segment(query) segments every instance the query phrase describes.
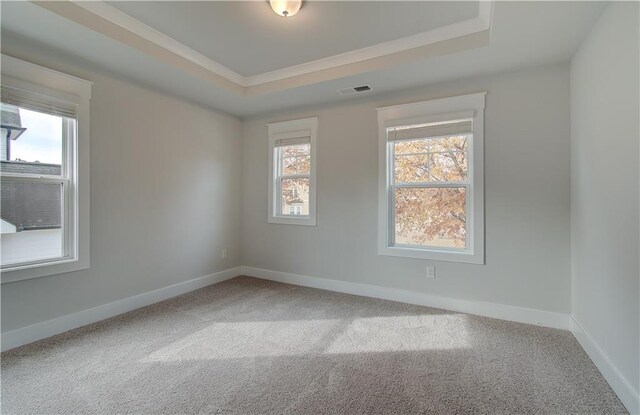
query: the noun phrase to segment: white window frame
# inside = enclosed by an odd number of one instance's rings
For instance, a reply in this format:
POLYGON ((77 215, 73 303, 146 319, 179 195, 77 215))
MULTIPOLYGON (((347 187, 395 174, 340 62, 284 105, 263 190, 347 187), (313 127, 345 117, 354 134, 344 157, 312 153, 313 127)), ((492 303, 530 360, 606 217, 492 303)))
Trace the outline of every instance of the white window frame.
MULTIPOLYGON (((68 143, 64 144, 65 157, 67 161, 63 167, 63 178, 51 178, 41 179, 63 184, 64 191, 63 196, 65 208, 62 213, 64 236, 64 248, 65 256, 59 258, 21 263, 2 267, 0 280, 3 284, 24 280, 86 269, 90 268, 90 239, 89 235, 90 195, 90 136, 89 116, 92 82, 81 79, 5 55, 1 55, 1 84, 44 96, 53 101, 60 101, 76 106, 77 121, 75 131, 70 132, 68 143)), ((67 128, 72 124, 65 122, 67 128)), ((30 180, 24 177, 19 179, 30 180)))
POLYGON ((268 215, 268 223, 297 225, 316 226, 316 165, 318 117, 270 123, 268 125, 269 140, 268 215), (282 177, 278 177, 278 166, 276 141, 283 139, 305 138, 309 137, 310 149, 309 200, 309 215, 286 215, 282 213, 279 182, 282 177))
POLYGON ((484 264, 485 259, 484 250, 484 110, 486 92, 400 105, 378 108, 379 148, 378 237, 378 254, 421 259, 478 264, 484 264), (467 211, 467 245, 465 249, 451 249, 432 247, 423 247, 397 246, 392 243, 393 238, 394 208, 391 182, 393 178, 393 162, 390 158, 392 145, 387 136, 387 128, 406 125, 444 122, 472 118, 473 137, 468 144, 468 180, 466 213, 467 211))

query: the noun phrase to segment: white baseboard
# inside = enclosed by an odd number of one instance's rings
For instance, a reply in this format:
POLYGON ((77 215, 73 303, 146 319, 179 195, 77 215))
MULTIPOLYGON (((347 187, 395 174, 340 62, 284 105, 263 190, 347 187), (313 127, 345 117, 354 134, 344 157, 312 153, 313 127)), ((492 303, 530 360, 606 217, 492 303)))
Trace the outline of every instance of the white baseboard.
POLYGON ((294 274, 245 266, 241 266, 242 275, 308 287, 400 302, 425 306, 472 314, 547 327, 569 330, 569 314, 484 302, 454 299, 398 289, 344 281, 294 274))
POLYGON ((577 321, 572 316, 562 313, 484 302, 448 298, 386 287, 302 275, 245 266, 240 266, 152 291, 18 329, 2 333, 1 351, 7 350, 149 305, 201 288, 242 275, 308 287, 443 309, 547 327, 570 330, 631 414, 640 414, 640 396, 606 355, 577 321))
POLYGON ((631 414, 640 414, 640 394, 633 389, 631 385, 589 334, 585 331, 581 324, 571 316, 570 325, 570 329, 572 333, 614 391, 631 414))
POLYGON ((1 350, 4 351, 86 325, 162 301, 213 284, 241 275, 241 267, 235 267, 229 269, 162 288, 85 310, 14 330, 2 333, 1 344, 1 350))

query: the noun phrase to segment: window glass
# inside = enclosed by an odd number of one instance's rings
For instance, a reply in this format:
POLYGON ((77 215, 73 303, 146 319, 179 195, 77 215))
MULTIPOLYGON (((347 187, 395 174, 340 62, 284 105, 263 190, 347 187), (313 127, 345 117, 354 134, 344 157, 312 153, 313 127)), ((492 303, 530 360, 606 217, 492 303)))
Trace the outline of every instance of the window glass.
POLYGON ((310 143, 302 143, 277 147, 277 153, 279 169, 278 174, 280 185, 280 191, 279 200, 281 201, 280 210, 280 214, 284 216, 290 215, 295 216, 309 215, 309 190, 311 166, 311 147, 310 143))
POLYGON ((62 117, 38 112, 3 103, 0 107, 2 118, 1 132, 0 170, 2 174, 0 185, 0 207, 1 225, 0 242, 2 246, 1 255, 1 265, 9 265, 65 257, 64 228, 65 188, 68 184, 63 166, 65 161, 64 146, 71 133, 70 125, 76 121, 62 117))
POLYGON ((282 175, 306 175, 310 174, 310 165, 311 161, 310 154, 310 144, 302 144, 298 145, 280 147, 280 153, 282 169, 282 175))
POLYGON ((421 246, 457 248, 466 248, 466 216, 465 212, 466 198, 466 190, 463 186, 456 188, 395 188, 395 244, 421 246))
MULTIPOLYGON (((468 182, 468 144, 472 134, 457 134, 459 135, 418 138, 390 141, 390 147, 393 160, 392 192, 393 232, 393 245, 432 248, 467 249, 466 229, 467 224, 466 197, 468 182)), ((415 126, 404 126, 405 131, 415 129, 415 126)))
POLYGON ((282 211, 284 214, 303 215, 309 215, 309 178, 296 178, 294 179, 282 179, 281 184, 282 211))
MULTIPOLYGON (((63 117, 38 112, 2 103, 0 107, 2 116, 1 137, 1 150, 0 159, 4 162, 8 161, 16 163, 28 163, 27 169, 37 169, 34 165, 51 166, 52 170, 58 169, 57 175, 61 175, 59 170, 62 163, 63 147, 63 117)), ((3 162, 3 172, 8 165, 3 162)), ((44 174, 49 174, 53 172, 47 170, 44 174)))
POLYGON ((469 135, 449 137, 429 138, 415 140, 399 141, 394 143, 394 179, 396 183, 463 181, 467 180, 467 144, 469 135))
POLYGON ((2 180, 1 187, 2 198, 1 211, 2 216, 1 253, 2 264, 12 264, 44 259, 57 258, 63 256, 62 210, 62 198, 63 190, 61 184, 24 181, 18 181, 2 180))

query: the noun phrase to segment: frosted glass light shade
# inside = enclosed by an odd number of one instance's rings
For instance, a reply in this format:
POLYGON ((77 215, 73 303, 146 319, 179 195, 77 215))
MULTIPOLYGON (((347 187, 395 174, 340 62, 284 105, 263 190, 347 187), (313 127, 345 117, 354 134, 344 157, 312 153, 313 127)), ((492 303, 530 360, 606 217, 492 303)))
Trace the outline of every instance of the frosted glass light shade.
POLYGON ((279 15, 285 17, 290 17, 296 14, 300 9, 302 4, 302 0, 270 0, 270 5, 274 12, 279 15))

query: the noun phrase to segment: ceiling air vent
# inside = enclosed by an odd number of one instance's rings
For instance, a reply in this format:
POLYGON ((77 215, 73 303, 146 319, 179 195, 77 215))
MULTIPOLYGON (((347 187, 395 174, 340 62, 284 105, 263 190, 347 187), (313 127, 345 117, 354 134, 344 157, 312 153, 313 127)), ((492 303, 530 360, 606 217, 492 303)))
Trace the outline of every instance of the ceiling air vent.
POLYGON ((349 88, 338 89, 337 92, 341 95, 350 95, 365 92, 370 91, 373 89, 368 85, 363 85, 361 86, 360 86, 349 88))

